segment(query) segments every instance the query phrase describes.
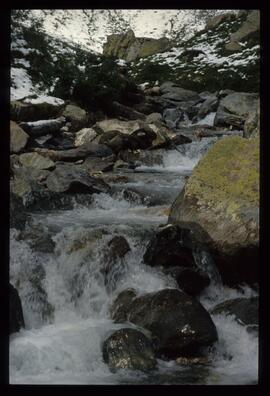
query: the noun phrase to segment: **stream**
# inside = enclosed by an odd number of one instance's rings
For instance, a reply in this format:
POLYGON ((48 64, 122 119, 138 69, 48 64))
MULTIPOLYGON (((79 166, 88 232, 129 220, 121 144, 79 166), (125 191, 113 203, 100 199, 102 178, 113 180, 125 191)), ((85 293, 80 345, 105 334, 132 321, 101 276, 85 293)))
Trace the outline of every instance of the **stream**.
MULTIPOLYGON (((21 298, 26 328, 10 336, 10 383, 15 384, 177 384, 256 384, 258 380, 258 337, 236 322, 233 317, 222 315, 211 315, 218 331, 219 339, 210 352, 210 362, 204 365, 182 366, 174 361, 158 360, 158 369, 148 373, 137 371, 122 370, 112 373, 102 359, 102 343, 114 330, 124 327, 136 327, 131 324, 116 324, 109 318, 108 309, 111 303, 122 290, 131 287, 137 289, 138 295, 167 288, 178 288, 174 279, 143 263, 143 255, 150 237, 158 226, 167 223, 168 209, 185 184, 195 165, 218 138, 205 138, 200 141, 178 146, 179 150, 164 151, 162 165, 142 166, 133 170, 119 170, 112 173, 128 178, 127 183, 115 182, 114 186, 116 193, 112 196, 105 194, 93 194, 93 200, 86 205, 78 204, 75 200, 73 209, 31 213, 33 230, 37 227, 54 242, 54 247, 46 249, 41 250, 28 239, 19 239, 17 230, 10 229, 10 281, 17 289, 21 298), (108 279, 104 280, 104 255, 108 242, 116 235, 124 236, 132 249, 115 265, 108 279), (122 192, 125 187, 134 189, 145 197, 145 202, 131 201, 125 198, 122 192)), ((200 263, 211 275, 211 285, 203 291, 199 298, 203 306, 207 309, 230 298, 255 296, 256 292, 247 286, 238 291, 222 285, 211 263, 204 257, 200 263)))

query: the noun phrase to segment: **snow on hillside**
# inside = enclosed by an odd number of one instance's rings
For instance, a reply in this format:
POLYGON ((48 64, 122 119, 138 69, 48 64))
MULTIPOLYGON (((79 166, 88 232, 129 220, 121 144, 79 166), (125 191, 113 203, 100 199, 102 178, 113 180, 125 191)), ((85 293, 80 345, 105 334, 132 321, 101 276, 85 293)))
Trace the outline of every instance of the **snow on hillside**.
POLYGON ((204 90, 208 85, 208 90, 215 90, 218 81, 229 88, 233 89, 233 85, 236 80, 240 82, 239 90, 259 90, 259 85, 258 81, 259 73, 260 45, 258 40, 251 41, 247 40, 241 43, 242 51, 232 53, 226 50, 225 46, 230 40, 231 33, 239 28, 242 19, 237 19, 223 22, 214 29, 199 32, 190 39, 185 41, 165 52, 157 54, 135 61, 131 64, 133 75, 138 81, 142 80, 147 81, 147 76, 151 82, 157 79, 160 81, 172 80, 187 88, 198 90, 204 90), (245 80, 248 84, 243 86, 245 80))

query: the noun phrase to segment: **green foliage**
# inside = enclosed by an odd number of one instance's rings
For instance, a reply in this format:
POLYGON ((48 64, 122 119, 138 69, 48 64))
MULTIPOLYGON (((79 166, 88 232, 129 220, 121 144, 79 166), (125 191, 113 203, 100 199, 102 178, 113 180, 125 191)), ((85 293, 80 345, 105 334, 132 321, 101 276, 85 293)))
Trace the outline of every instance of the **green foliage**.
POLYGON ((153 84, 158 80, 160 84, 161 83, 165 82, 171 75, 171 69, 168 64, 161 65, 163 64, 155 63, 150 61, 146 61, 141 68, 139 65, 137 68, 135 66, 135 71, 136 75, 135 79, 137 83, 150 82, 148 83, 153 84))

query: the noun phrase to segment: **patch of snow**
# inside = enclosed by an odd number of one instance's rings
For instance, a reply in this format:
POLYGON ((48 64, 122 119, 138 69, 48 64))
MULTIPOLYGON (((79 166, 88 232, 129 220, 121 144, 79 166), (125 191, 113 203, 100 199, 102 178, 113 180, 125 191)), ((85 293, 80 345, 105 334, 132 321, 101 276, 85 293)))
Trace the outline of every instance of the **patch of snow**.
POLYGON ((22 68, 18 68, 12 67, 11 70, 11 77, 12 85, 10 94, 11 98, 11 100, 18 100, 26 96, 33 94, 36 90, 33 86, 32 82, 26 70, 22 68))
POLYGON ((86 72, 85 71, 86 66, 84 65, 78 65, 78 69, 82 72, 86 72))
POLYGON ((126 64, 127 64, 125 60, 121 59, 117 59, 119 60, 116 60, 116 64, 119 66, 126 66, 126 64))
POLYGON ((55 105, 62 105, 65 103, 64 100, 51 96, 41 95, 36 98, 26 98, 24 101, 24 103, 38 104, 45 103, 55 105))
POLYGON ((15 64, 19 64, 24 66, 25 68, 29 68, 30 66, 30 62, 22 58, 22 59, 15 58, 17 59, 14 60, 15 64))

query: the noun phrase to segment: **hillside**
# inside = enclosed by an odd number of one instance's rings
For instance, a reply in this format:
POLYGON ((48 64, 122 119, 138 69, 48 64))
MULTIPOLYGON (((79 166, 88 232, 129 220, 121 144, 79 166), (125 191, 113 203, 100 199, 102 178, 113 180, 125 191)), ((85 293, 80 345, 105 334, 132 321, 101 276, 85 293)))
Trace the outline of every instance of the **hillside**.
POLYGON ((187 89, 215 91, 223 88, 232 89, 239 91, 255 92, 259 90, 260 49, 259 34, 259 30, 242 37, 238 47, 227 46, 231 41, 231 35, 239 30, 242 25, 246 22, 247 14, 243 14, 233 15, 229 14, 227 18, 221 19, 219 23, 215 26, 206 28, 198 32, 190 39, 176 45, 169 50, 165 52, 137 60, 131 64, 132 74, 138 82, 148 81, 153 83, 157 80, 162 83, 168 80, 172 81, 187 89))

